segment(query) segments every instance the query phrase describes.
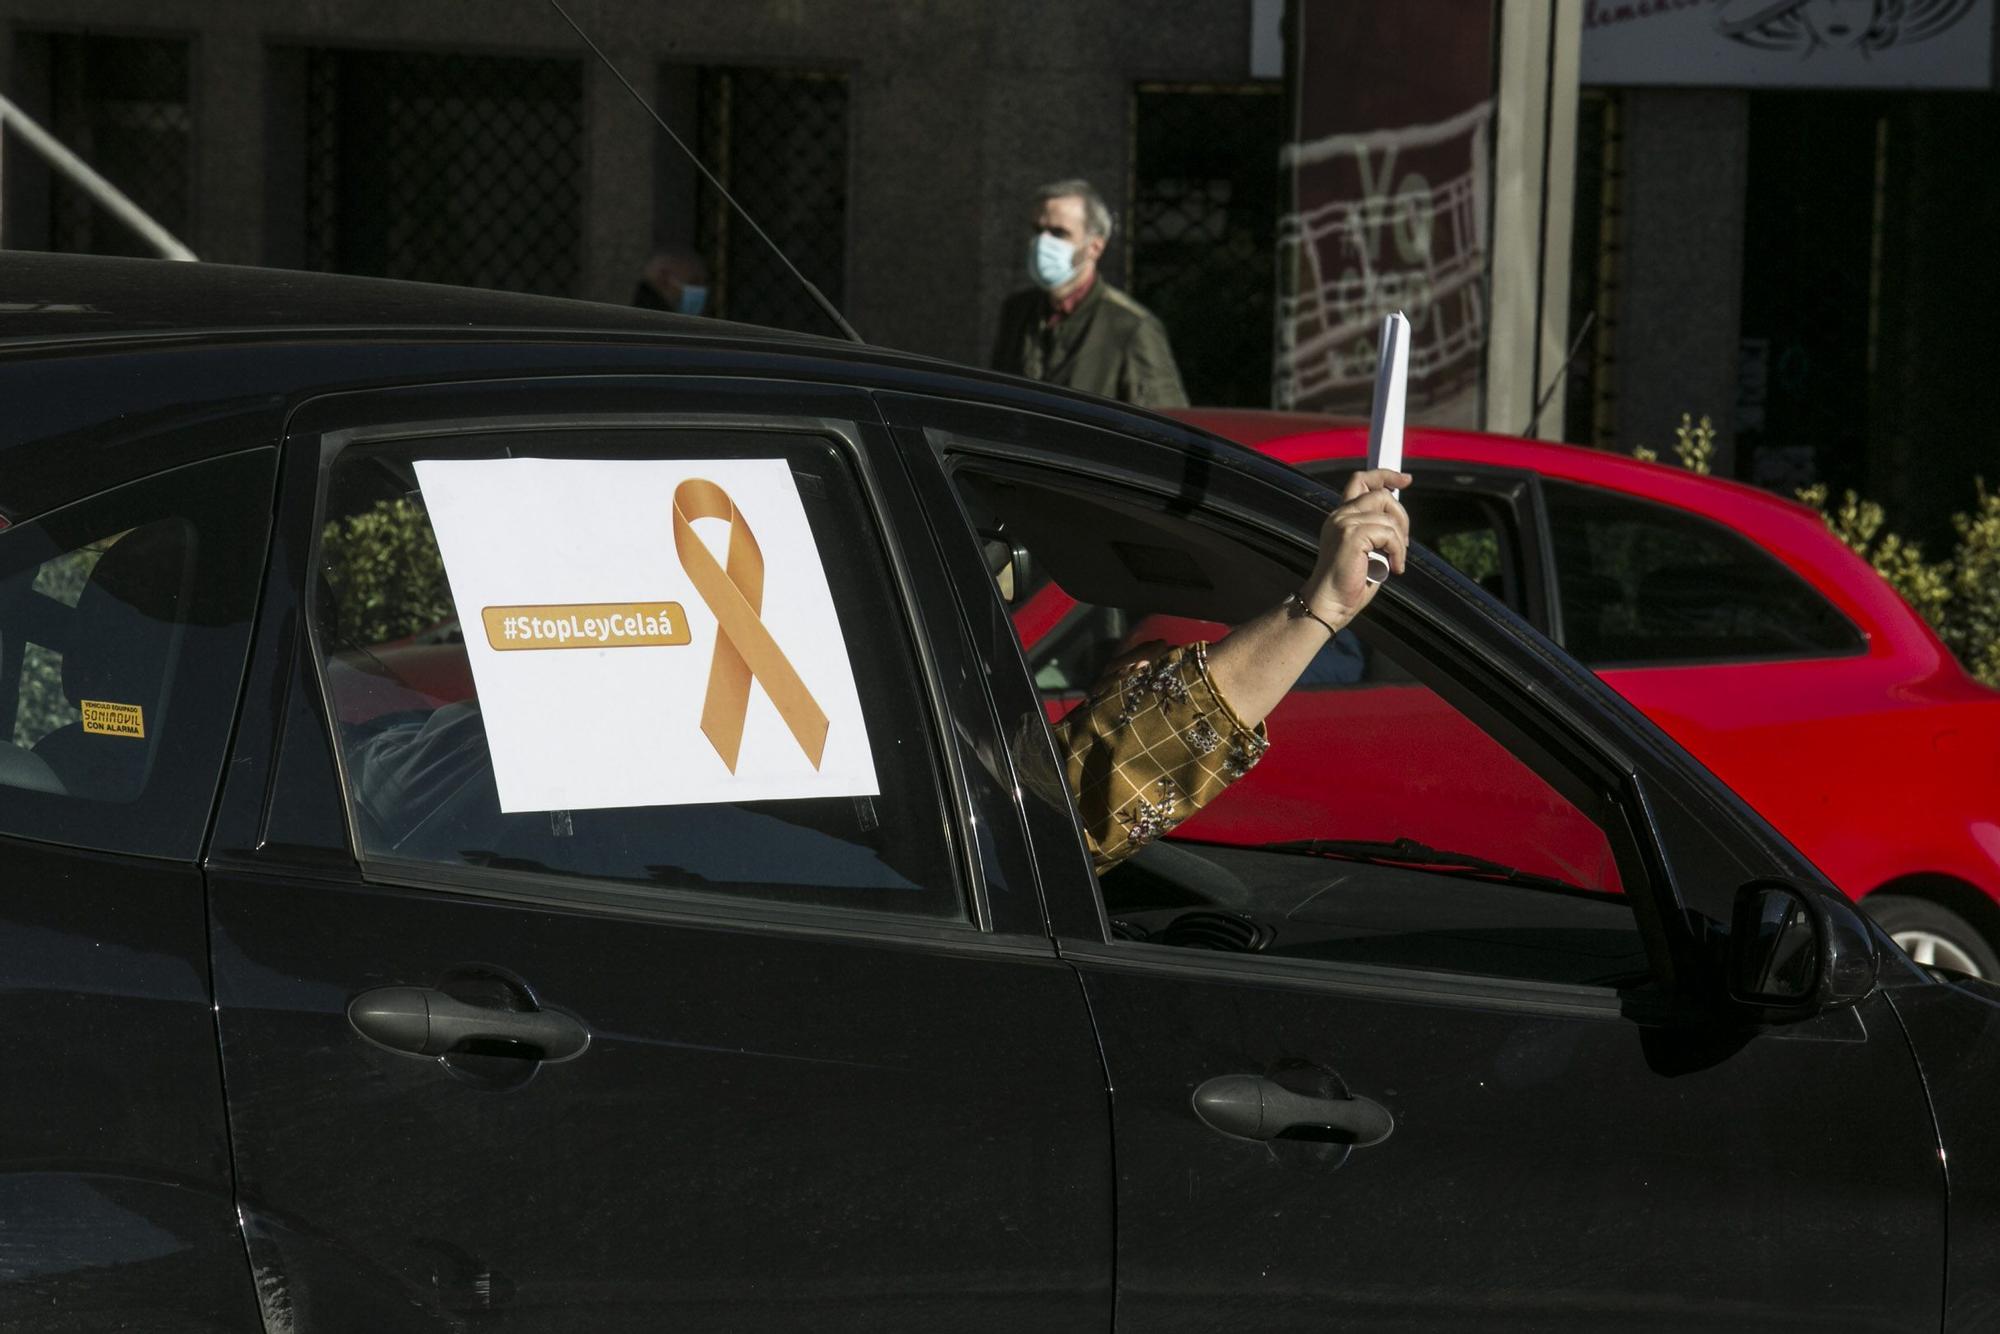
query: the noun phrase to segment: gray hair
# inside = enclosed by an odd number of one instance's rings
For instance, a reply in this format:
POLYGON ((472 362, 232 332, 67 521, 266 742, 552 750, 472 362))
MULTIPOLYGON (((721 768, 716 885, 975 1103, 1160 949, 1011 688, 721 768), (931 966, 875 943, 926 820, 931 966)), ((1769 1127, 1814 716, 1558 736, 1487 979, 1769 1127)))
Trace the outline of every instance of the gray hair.
POLYGON ((1081 178, 1072 178, 1045 184, 1036 191, 1034 197, 1037 204, 1059 197, 1080 197, 1084 206, 1086 233, 1109 241, 1114 229, 1114 218, 1103 197, 1091 183, 1081 178))

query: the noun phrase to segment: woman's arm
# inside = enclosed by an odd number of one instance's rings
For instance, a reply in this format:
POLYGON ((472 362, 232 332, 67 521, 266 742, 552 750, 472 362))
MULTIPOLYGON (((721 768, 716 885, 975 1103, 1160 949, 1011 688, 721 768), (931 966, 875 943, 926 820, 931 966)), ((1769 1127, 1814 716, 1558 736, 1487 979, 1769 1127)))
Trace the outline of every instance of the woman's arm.
POLYGON ((1295 599, 1241 624, 1207 650, 1207 669, 1216 689, 1246 726, 1256 727, 1284 697, 1321 648, 1369 604, 1379 586, 1366 581, 1369 551, 1383 551, 1395 573, 1403 573, 1409 537, 1408 516, 1390 489, 1410 486, 1412 478, 1400 472, 1376 470, 1355 473, 1348 482, 1343 503, 1331 512, 1322 527, 1318 562, 1295 599))
POLYGON ((1171 648, 1160 641, 1142 646, 1111 665, 1086 701, 1055 726, 1057 746, 1096 869, 1101 872, 1196 812, 1255 765, 1268 745, 1262 723, 1330 637, 1371 601, 1376 588, 1365 580, 1369 551, 1384 551, 1396 572, 1404 569, 1408 519, 1388 488, 1409 485, 1408 475, 1379 470, 1357 474, 1348 484, 1347 497, 1323 524, 1319 559, 1311 576, 1295 599, 1240 625, 1219 642, 1171 648))

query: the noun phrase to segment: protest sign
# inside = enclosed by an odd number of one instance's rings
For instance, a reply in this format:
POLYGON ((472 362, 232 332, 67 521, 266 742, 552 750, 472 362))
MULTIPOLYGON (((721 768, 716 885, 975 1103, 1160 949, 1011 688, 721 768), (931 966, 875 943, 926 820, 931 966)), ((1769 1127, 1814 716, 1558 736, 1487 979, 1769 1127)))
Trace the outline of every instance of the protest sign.
POLYGON ((521 459, 420 461, 415 465, 465 637, 503 811, 550 810, 877 794, 879 790, 849 658, 821 558, 789 467, 783 459, 673 460, 521 459))

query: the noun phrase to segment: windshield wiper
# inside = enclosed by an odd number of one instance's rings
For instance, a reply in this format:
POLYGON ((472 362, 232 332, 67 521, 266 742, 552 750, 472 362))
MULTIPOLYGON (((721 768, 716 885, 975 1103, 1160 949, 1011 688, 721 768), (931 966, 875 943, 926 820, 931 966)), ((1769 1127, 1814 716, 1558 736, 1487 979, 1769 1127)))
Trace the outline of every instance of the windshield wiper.
POLYGON ((1608 891, 1591 889, 1560 878, 1524 870, 1473 854, 1437 849, 1408 837, 1389 841, 1326 839, 1305 839, 1278 841, 1256 845, 1257 850, 1334 858, 1367 864, 1408 866, 1445 874, 1455 874, 1526 886, 1602 895, 1608 891))

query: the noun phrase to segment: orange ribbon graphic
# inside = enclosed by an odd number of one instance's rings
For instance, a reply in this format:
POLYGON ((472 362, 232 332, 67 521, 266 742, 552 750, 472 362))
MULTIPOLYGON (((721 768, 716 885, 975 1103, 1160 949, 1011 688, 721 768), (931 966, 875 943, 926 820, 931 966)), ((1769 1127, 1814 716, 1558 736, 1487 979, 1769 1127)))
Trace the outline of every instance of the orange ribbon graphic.
POLYGON ((732 773, 736 768, 753 679, 758 680, 816 770, 821 765, 829 721, 761 619, 765 567, 760 545, 724 488, 703 479, 690 479, 677 486, 673 498, 673 532, 676 551, 692 584, 717 620, 718 633, 702 715, 702 729, 732 773), (692 528, 695 519, 722 519, 730 523, 726 567, 720 564, 692 528))

